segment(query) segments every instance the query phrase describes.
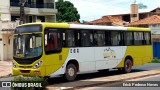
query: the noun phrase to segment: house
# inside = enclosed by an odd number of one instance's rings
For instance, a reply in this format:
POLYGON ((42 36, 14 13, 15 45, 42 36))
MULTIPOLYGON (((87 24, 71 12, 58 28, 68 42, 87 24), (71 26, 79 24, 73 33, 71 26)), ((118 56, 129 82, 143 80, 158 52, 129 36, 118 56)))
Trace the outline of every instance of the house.
POLYGON ((4 21, 0 21, 0 60, 7 60, 12 59, 13 53, 12 54, 13 46, 13 36, 14 30, 19 23, 20 22, 12 22, 4 21))
MULTIPOLYGON (((160 15, 160 8, 159 7, 152 10, 148 10, 144 12, 144 11, 138 9, 138 8, 131 9, 131 12, 125 14, 107 15, 106 16, 112 16, 112 17, 115 17, 121 19, 122 21, 125 21, 125 22, 132 22, 132 19, 131 19, 132 16, 134 17, 136 12, 138 14, 138 20, 140 20, 152 16, 152 15, 160 15), (133 15, 132 13, 134 13, 133 15), (132 12, 132 13, 131 12, 132 12)), ((134 7, 133 5, 132 7, 134 7)), ((133 4, 134 5, 134 4, 133 4)), ((137 7, 137 6, 136 6, 137 7)))
POLYGON ((153 35, 154 34, 160 34, 160 16, 156 15, 151 16, 140 20, 139 20, 129 23, 128 26, 132 26, 143 27, 149 27, 151 30, 153 35))
MULTIPOLYGON (((16 27, 19 23, 20 15, 20 9, 19 2, 20 0, 2 0, 0 1, 4 3, 0 3, 0 37, 0 60, 5 60, 12 59, 12 53, 13 49, 10 47, 13 47, 13 33, 16 27)), ((37 22, 37 21, 46 22, 54 22, 56 21, 56 17, 57 9, 55 7, 55 0, 26 0, 26 1, 24 5, 24 23, 37 22)))
POLYGON ((103 25, 116 26, 123 26, 124 25, 124 21, 123 21, 120 19, 116 17, 108 16, 103 16, 102 18, 88 22, 85 24, 94 25, 103 25))

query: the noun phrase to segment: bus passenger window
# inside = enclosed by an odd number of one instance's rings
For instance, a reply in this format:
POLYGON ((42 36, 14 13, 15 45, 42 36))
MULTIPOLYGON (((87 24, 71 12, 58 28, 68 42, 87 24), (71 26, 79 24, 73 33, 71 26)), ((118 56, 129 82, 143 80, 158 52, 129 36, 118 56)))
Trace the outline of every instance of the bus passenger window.
POLYGON ((144 32, 145 43, 146 45, 150 45, 151 43, 151 37, 149 32, 144 32))
POLYGON ((81 31, 81 46, 90 46, 91 44, 90 35, 89 31, 81 31))
POLYGON ((120 32, 114 31, 112 32, 111 33, 111 44, 114 46, 116 46, 120 44, 121 38, 120 32))
POLYGON ((49 52, 56 52, 60 50, 61 48, 61 43, 60 45, 61 40, 60 39, 60 33, 56 32, 50 32, 47 34, 45 34, 45 50, 49 52))
POLYGON ((97 46, 105 46, 106 45, 105 38, 105 32, 103 31, 97 31, 94 35, 94 44, 97 46))
POLYGON ((134 45, 143 45, 143 32, 134 32, 134 45))
POLYGON ((68 48, 69 47, 74 47, 75 45, 75 35, 74 30, 66 30, 65 35, 65 40, 66 38, 65 43, 68 48))
POLYGON ((133 45, 133 36, 132 32, 125 32, 124 35, 124 42, 126 46, 129 45, 133 45))

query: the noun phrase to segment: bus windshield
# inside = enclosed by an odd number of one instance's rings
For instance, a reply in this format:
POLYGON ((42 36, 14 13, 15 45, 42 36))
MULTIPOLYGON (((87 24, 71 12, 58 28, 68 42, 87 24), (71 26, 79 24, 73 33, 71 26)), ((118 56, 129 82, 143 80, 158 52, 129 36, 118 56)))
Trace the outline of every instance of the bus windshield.
POLYGON ((40 34, 23 34, 19 35, 15 35, 14 40, 14 45, 13 49, 14 49, 13 53, 14 57, 19 58, 32 58, 40 56, 42 53, 42 35, 40 34))

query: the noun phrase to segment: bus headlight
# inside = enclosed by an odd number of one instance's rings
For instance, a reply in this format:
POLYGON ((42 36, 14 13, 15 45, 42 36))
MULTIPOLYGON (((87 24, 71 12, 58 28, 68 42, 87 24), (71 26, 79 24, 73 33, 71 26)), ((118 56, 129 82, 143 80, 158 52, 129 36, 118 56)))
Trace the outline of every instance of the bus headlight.
POLYGON ((39 68, 41 66, 42 62, 43 61, 41 61, 37 62, 34 66, 34 68, 39 68))
POLYGON ((15 63, 13 62, 12 61, 12 65, 15 69, 17 67, 15 63))

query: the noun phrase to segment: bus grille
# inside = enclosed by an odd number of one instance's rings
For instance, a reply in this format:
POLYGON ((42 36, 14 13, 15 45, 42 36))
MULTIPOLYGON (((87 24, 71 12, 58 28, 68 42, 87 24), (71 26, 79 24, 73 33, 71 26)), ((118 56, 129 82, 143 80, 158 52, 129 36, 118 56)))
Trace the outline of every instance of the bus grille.
POLYGON ((30 73, 30 70, 20 70, 22 74, 23 73, 30 73))
POLYGON ((18 66, 21 68, 32 68, 32 66, 18 66))

